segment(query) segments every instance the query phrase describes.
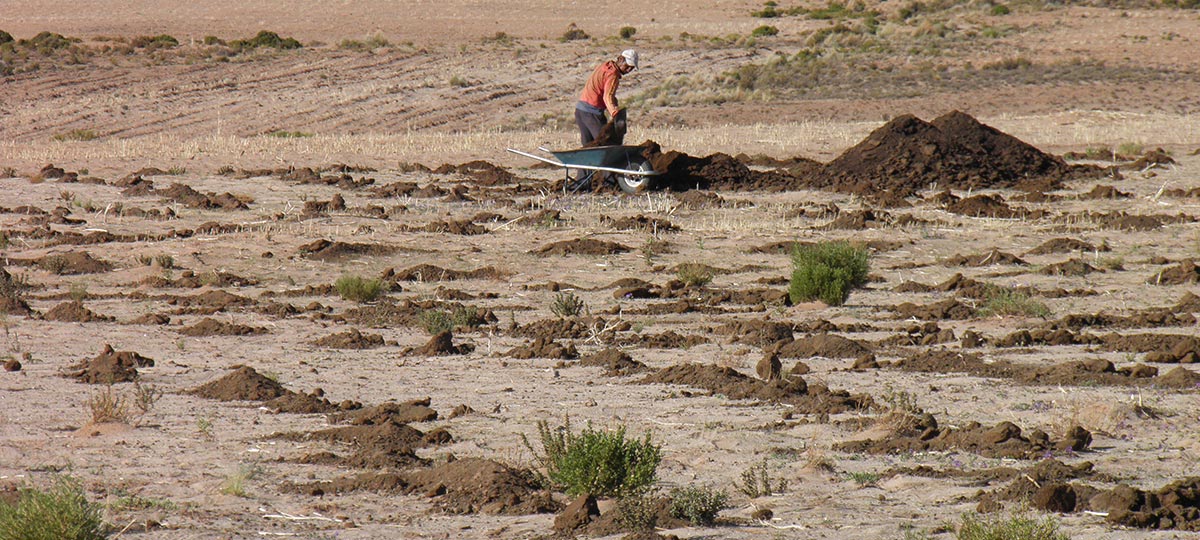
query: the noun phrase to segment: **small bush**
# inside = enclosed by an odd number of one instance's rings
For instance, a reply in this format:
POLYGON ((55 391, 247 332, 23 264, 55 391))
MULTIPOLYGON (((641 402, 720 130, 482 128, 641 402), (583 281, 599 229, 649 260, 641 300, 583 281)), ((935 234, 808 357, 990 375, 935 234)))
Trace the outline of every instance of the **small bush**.
POLYGON ((851 472, 847 474, 847 478, 855 482, 858 486, 862 487, 873 486, 880 480, 881 476, 878 472, 861 472, 851 472))
POLYGON ((169 35, 163 34, 155 36, 138 36, 130 41, 130 46, 137 48, 145 48, 152 49, 177 47, 179 43, 177 39, 169 35))
POLYGON ((625 26, 620 28, 618 34, 621 39, 627 40, 632 39, 637 32, 636 28, 631 26, 625 26))
POLYGON ((674 488, 670 494, 670 514, 674 517, 687 520, 695 526, 709 526, 713 524, 720 511, 728 508, 728 495, 723 491, 718 491, 705 487, 688 486, 684 488, 674 488))
POLYGON ((260 469, 256 464, 241 464, 235 472, 226 477, 220 490, 224 494, 247 498, 248 494, 246 490, 247 484, 250 480, 258 476, 260 469))
POLYGON ((985 517, 969 514, 964 514, 961 519, 962 523, 956 534, 956 539, 961 540, 1069 540, 1069 536, 1059 531, 1059 523, 1052 516, 1042 519, 1020 516, 1009 516, 985 517))
POLYGON ((791 255, 794 269, 790 280, 789 295, 792 302, 820 300, 831 306, 839 306, 845 303, 852 289, 863 287, 866 282, 869 269, 869 257, 866 248, 854 246, 846 242, 824 242, 809 246, 798 245, 791 255))
POLYGON ((133 388, 133 402, 142 415, 149 413, 157 402, 164 394, 163 390, 157 386, 149 385, 143 385, 135 380, 133 388))
POLYGON ((12 43, 14 40, 13 36, 7 32, 0 30, 0 44, 12 43))
POLYGON ((650 493, 638 493, 622 497, 617 500, 616 506, 620 523, 626 531, 639 532, 653 531, 657 525, 658 519, 658 504, 656 498, 650 493))
POLYGON ((465 78, 457 75, 450 77, 449 83, 451 87, 464 88, 471 86, 471 82, 465 78))
POLYGON ((423 310, 418 315, 418 322, 423 329, 430 335, 436 335, 444 332, 453 330, 454 324, 449 313, 443 310, 423 310))
POLYGON ((977 315, 985 317, 994 315, 1001 316, 1028 316, 1044 318, 1051 316, 1051 311, 1047 305, 1032 298, 1027 294, 1016 290, 1000 287, 993 287, 988 290, 985 301, 977 310, 977 315))
POLYGON ((0 501, 0 540, 83 540, 102 539, 106 537, 106 527, 101 517, 101 507, 88 501, 80 481, 64 476, 56 478, 52 486, 45 491, 29 488, 21 489, 16 503, 12 505, 0 501))
POLYGON ((75 129, 64 133, 57 134, 52 136, 52 140, 60 142, 73 141, 90 141, 99 138, 99 136, 94 130, 86 129, 75 129))
POLYGON ((756 28, 751 32, 751 37, 768 37, 777 35, 779 31, 777 27, 768 25, 764 25, 756 28))
POLYGON ((1123 156, 1139 156, 1143 154, 1144 150, 1144 144, 1133 142, 1127 142, 1119 145, 1116 149, 1116 153, 1123 156))
POLYGON ((314 137, 313 133, 297 131, 278 130, 267 133, 268 136, 278 138, 303 138, 314 137))
MULTIPOLYGON (((622 426, 613 431, 598 431, 587 425, 579 434, 572 433, 568 417, 563 427, 551 428, 546 421, 539 421, 538 430, 544 453, 538 457, 550 482, 572 496, 588 493, 600 497, 626 496, 639 494, 655 482, 657 467, 661 460, 661 446, 653 444, 649 431, 641 440, 625 439, 626 427, 622 426)), ((533 450, 527 439, 523 438, 528 449, 533 450)))
POLYGON ((991 15, 996 16, 1001 16, 1010 14, 1011 12, 1010 8, 1003 4, 997 4, 991 8, 991 15))
POLYGON ((91 415, 91 422, 96 424, 109 422, 126 423, 130 420, 130 411, 125 397, 114 390, 113 385, 107 385, 102 389, 97 391, 90 396, 86 403, 91 415))
POLYGON ((573 22, 569 24, 567 29, 560 38, 560 41, 569 41, 590 39, 590 36, 573 22))
POLYGON ((557 293, 551 305, 551 309, 552 313, 562 318, 572 318, 578 316, 585 311, 586 306, 583 300, 570 291, 557 293))
POLYGON ((782 493, 787 489, 787 479, 772 480, 765 458, 761 463, 752 466, 743 471, 741 484, 733 483, 737 489, 751 499, 759 497, 782 493))
POLYGON ((691 287, 702 287, 711 283, 713 277, 713 269, 710 267, 701 263, 690 262, 678 265, 676 273, 676 277, 685 285, 691 287))
POLYGON ((274 32, 263 30, 258 33, 255 37, 247 40, 234 40, 229 44, 232 48, 240 50, 266 47, 284 50, 302 48, 301 43, 293 38, 283 38, 274 32))
POLYGON ((356 302, 363 303, 370 302, 376 299, 382 293, 384 288, 382 280, 377 278, 368 279, 357 276, 353 276, 348 275, 340 278, 335 282, 334 286, 339 295, 344 299, 356 302))

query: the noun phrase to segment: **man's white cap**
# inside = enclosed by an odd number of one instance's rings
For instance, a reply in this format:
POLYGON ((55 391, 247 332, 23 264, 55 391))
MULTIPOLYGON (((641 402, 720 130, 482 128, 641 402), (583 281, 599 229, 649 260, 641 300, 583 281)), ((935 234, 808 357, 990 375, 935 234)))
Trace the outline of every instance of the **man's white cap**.
POLYGON ((620 56, 624 58, 626 65, 636 68, 638 67, 638 54, 636 50, 632 49, 623 50, 620 56))

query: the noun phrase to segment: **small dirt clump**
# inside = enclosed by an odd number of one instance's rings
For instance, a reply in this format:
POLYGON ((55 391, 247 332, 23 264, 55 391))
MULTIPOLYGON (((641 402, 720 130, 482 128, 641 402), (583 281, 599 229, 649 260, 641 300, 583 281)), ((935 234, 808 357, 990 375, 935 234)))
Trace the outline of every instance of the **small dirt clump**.
POLYGON ((222 377, 204 384, 191 391, 192 394, 202 397, 222 401, 266 401, 280 397, 289 392, 277 381, 265 376, 248 366, 237 366, 230 372, 222 377))

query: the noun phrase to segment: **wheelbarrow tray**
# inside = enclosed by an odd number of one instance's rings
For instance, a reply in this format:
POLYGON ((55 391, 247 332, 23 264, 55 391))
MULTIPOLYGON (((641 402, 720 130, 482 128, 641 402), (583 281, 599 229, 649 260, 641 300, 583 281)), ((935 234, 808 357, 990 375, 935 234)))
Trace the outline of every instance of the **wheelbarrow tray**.
POLYGON ((555 160, 513 149, 506 149, 510 152, 561 167, 587 170, 604 171, 636 176, 657 176, 663 173, 644 166, 636 168, 627 168, 634 163, 641 164, 647 162, 641 154, 643 149, 639 146, 617 145, 611 145, 560 151, 549 150, 543 147, 538 150, 552 154, 555 160))

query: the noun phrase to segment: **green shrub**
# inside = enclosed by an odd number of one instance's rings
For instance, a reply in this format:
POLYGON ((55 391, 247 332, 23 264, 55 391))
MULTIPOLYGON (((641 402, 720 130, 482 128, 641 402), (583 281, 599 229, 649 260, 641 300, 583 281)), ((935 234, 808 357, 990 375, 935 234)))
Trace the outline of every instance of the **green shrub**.
POLYGON ((0 29, 0 44, 11 43, 15 40, 12 35, 0 29))
POLYGON ((1001 16, 1010 14, 1011 12, 1010 8, 1003 4, 997 4, 991 8, 991 14, 995 16, 1001 16))
POLYGON ((674 517, 687 520, 695 526, 708 526, 713 524, 719 512, 724 509, 728 508, 728 495, 723 491, 716 491, 707 487, 688 486, 684 488, 674 488, 670 494, 670 514, 674 517))
POLYGON ((262 47, 266 47, 284 50, 302 48, 301 43, 293 38, 283 38, 274 32, 263 30, 258 33, 255 37, 247 40, 235 40, 229 43, 230 47, 238 50, 253 49, 262 47))
POLYGON ((734 486, 741 492, 751 499, 763 496, 768 496, 785 492, 788 486, 786 478, 775 481, 771 479, 767 461, 765 460, 744 470, 741 476, 743 481, 739 484, 735 481, 734 486))
POLYGON ((369 302, 374 300, 382 293, 384 288, 383 281, 377 278, 367 279, 357 276, 346 275, 340 278, 335 282, 334 286, 339 295, 344 299, 361 303, 369 302))
POLYGON ((687 286, 702 287, 711 283, 714 276, 713 269, 705 264, 693 262, 679 264, 676 271, 676 277, 687 286))
POLYGON ((551 305, 551 309, 552 313, 562 318, 572 318, 578 316, 585 311, 586 306, 583 300, 570 291, 557 293, 551 305))
POLYGON ((863 287, 866 282, 869 269, 869 257, 867 248, 840 242, 823 242, 809 246, 798 245, 792 254, 793 270, 790 282, 789 295, 792 302, 820 300, 831 306, 838 306, 844 304, 852 289, 863 287))
POLYGON ((430 335, 436 335, 444 332, 453 330, 454 326, 449 313, 443 310, 423 310, 418 315, 418 322, 423 329, 430 335))
POLYGON ((68 141, 88 141, 97 139, 99 136, 94 130, 86 129, 75 129, 70 131, 52 136, 53 140, 61 142, 68 141))
POLYGON ((38 34, 30 40, 21 40, 21 44, 31 46, 40 52, 47 53, 52 51, 69 47, 71 44, 71 40, 58 33, 43 31, 38 34))
POLYGON ((962 523, 956 535, 957 540, 1069 540, 1069 536, 1059 531, 1059 523, 1052 517, 1047 517, 1043 519, 1021 516, 1008 516, 986 517, 970 514, 964 514, 961 519, 962 523))
POLYGON ((751 32, 751 37, 766 37, 778 35, 779 31, 777 27, 768 25, 764 25, 756 28, 751 32))
POLYGON ((308 132, 281 130, 278 130, 267 133, 268 136, 278 138, 304 138, 313 137, 313 134, 308 132))
POLYGON ((629 26, 625 26, 619 29, 618 35, 622 39, 628 40, 633 38, 637 31, 635 27, 629 26))
MULTIPOLYGON (((649 431, 642 440, 626 439, 625 425, 611 431, 594 430, 589 424, 578 434, 572 433, 569 418, 562 427, 551 428, 546 421, 539 421, 538 430, 544 453, 537 458, 546 470, 549 482, 572 496, 588 493, 600 497, 637 495, 655 482, 657 467, 661 460, 661 446, 653 444, 649 431)), ((534 451, 526 438, 525 445, 534 451)))
POLYGON ((80 482, 72 478, 63 476, 56 478, 53 485, 45 491, 29 488, 22 488, 14 506, 0 502, 0 540, 81 540, 102 539, 106 537, 100 506, 89 502, 80 482))
POLYGON ((130 41, 131 46, 137 48, 148 48, 152 49, 163 48, 172 48, 179 45, 178 40, 170 35, 163 34, 155 36, 138 36, 130 41))
POLYGON ((1003 316, 1030 316, 1044 318, 1051 316, 1051 311, 1045 303, 1035 300, 1027 294, 1017 290, 1001 287, 989 287, 983 302, 977 310, 977 315, 986 317, 994 315, 1003 316))

